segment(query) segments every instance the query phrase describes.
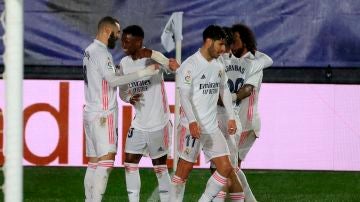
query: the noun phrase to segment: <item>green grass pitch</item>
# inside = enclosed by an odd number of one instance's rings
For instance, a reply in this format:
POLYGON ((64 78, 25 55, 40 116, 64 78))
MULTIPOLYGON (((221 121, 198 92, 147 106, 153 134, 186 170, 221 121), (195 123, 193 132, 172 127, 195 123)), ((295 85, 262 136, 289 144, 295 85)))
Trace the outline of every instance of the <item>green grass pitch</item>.
MULTIPOLYGON (((315 201, 342 202, 351 201, 356 202, 360 201, 360 172, 342 172, 298 171, 251 171, 245 170, 249 182, 255 195, 260 202, 285 201, 293 202, 294 201, 315 201)), ((33 202, 68 201, 84 201, 83 180, 85 172, 85 168, 66 167, 24 167, 24 201, 33 202)), ((107 189, 103 201, 128 201, 127 197, 124 173, 124 168, 115 168, 112 172, 110 176, 107 189)), ((194 169, 191 174, 187 183, 184 201, 197 201, 205 187, 206 181, 210 175, 208 170, 202 169, 194 169)), ((142 187, 141 192, 141 201, 147 201, 150 197, 157 185, 157 181, 154 173, 152 169, 140 169, 142 187)), ((0 200, 4 200, 1 192, 0 200)), ((3 183, 3 175, 0 178, 3 183)))

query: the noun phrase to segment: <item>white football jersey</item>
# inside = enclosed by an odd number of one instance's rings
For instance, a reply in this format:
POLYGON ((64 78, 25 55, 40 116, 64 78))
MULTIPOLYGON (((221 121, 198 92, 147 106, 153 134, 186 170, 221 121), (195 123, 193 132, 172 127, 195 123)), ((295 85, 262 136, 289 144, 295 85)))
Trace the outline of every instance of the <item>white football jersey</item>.
MULTIPOLYGON (((217 102, 219 97, 220 85, 226 85, 227 77, 224 71, 224 66, 218 59, 214 59, 208 62, 201 54, 199 50, 197 52, 185 60, 177 71, 178 84, 178 88, 183 89, 190 89, 191 97, 192 109, 196 119, 200 125, 202 133, 212 133, 218 129, 217 118, 216 116, 217 112, 217 102)), ((189 122, 184 113, 185 112, 181 112, 181 118, 180 122, 184 127, 188 128, 189 122)))
POLYGON ((115 67, 113 61, 112 55, 108 50, 107 46, 101 42, 95 39, 93 43, 92 43, 85 49, 83 61, 83 69, 85 97, 85 105, 84 110, 87 112, 106 112, 112 109, 117 108, 117 104, 116 93, 117 87, 110 87, 106 79, 110 77, 115 75, 115 67))
MULTIPOLYGON (((163 73, 161 70, 158 74, 151 76, 144 77, 128 84, 128 94, 133 95, 138 93, 142 93, 143 95, 139 102, 134 106, 136 111, 135 117, 132 122, 132 127, 140 130, 152 132, 160 129, 164 127, 169 122, 170 118, 170 113, 163 77, 163 73)), ((120 62, 120 73, 124 74, 124 75, 135 72, 142 69, 151 64, 156 63, 151 59, 145 58, 134 60, 129 56, 125 56, 120 62)))
MULTIPOLYGON (((228 85, 231 93, 235 93, 245 84, 249 84, 254 86, 254 89, 250 96, 240 101, 234 102, 234 109, 237 113, 239 117, 244 131, 255 130, 257 135, 260 128, 260 121, 257 109, 258 97, 262 80, 263 74, 262 69, 264 68, 262 63, 255 58, 250 52, 249 52, 240 58, 237 58, 230 54, 223 54, 221 60, 225 65, 225 71, 228 78, 228 85)), ((225 113, 224 107, 218 106, 218 113, 225 113)))

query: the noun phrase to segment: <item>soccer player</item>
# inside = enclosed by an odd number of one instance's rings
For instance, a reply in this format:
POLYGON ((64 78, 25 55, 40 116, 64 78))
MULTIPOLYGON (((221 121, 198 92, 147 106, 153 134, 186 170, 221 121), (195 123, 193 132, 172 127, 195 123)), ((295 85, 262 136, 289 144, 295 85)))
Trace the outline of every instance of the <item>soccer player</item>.
MULTIPOLYGON (((132 82, 125 86, 120 87, 120 96, 123 101, 130 103, 134 106, 136 113, 128 132, 125 148, 125 171, 127 190, 130 202, 138 202, 141 184, 138 165, 143 155, 148 153, 154 166, 154 170, 158 179, 160 200, 163 202, 169 201, 170 178, 166 163, 169 144, 169 138, 172 131, 172 125, 170 121, 170 113, 163 78, 163 73, 161 70, 158 74, 140 79, 132 82)), ((121 40, 122 47, 126 55, 120 62, 120 72, 124 75, 126 75, 144 68, 149 64, 160 62, 166 68, 165 71, 175 71, 179 66, 175 59, 168 59, 158 52, 143 48, 144 31, 139 25, 132 25, 125 28, 122 35, 121 40)))
POLYGON ((199 201, 211 201, 223 187, 227 182, 227 178, 232 175, 236 180, 231 182, 237 186, 233 191, 235 197, 241 200, 243 194, 241 186, 234 170, 231 165, 229 158, 229 150, 225 139, 218 126, 216 117, 217 111, 217 101, 220 94, 229 118, 227 123, 228 133, 234 134, 237 128, 232 107, 231 95, 227 85, 227 77, 225 73, 223 64, 216 60, 225 49, 224 42, 226 35, 224 31, 221 27, 214 25, 210 25, 203 31, 203 44, 200 50, 185 60, 177 72, 177 79, 179 79, 179 84, 181 108, 181 126, 179 129, 179 144, 178 148, 179 156, 179 160, 176 172, 172 180, 171 201, 182 201, 185 187, 186 180, 202 148, 207 161, 211 160, 215 164, 217 169, 209 179, 207 183, 206 188, 199 201))
POLYGON ((115 67, 112 56, 108 50, 115 47, 115 43, 120 36, 120 25, 118 20, 108 16, 101 19, 98 24, 96 39, 85 49, 83 61, 83 68, 85 99, 85 105, 83 111, 83 117, 86 140, 86 155, 89 161, 84 180, 84 184, 86 201, 101 201, 106 188, 109 174, 113 166, 117 148, 117 110, 116 89, 118 85, 122 85, 139 78, 146 76, 150 76, 159 73, 154 66, 150 66, 143 70, 124 76, 116 76, 115 71, 115 67))
POLYGON ((238 167, 237 172, 243 187, 245 195, 245 201, 250 202, 256 201, 247 181, 246 177, 241 169, 241 163, 245 158, 251 147, 254 143, 259 134, 260 126, 260 119, 257 109, 258 97, 263 76, 263 69, 271 66, 273 62, 269 56, 256 50, 256 42, 255 35, 249 27, 243 24, 236 24, 232 26, 232 30, 234 39, 232 46, 232 55, 228 55, 225 59, 226 67, 225 71, 229 78, 228 82, 230 91, 233 93, 234 108, 240 119, 242 127, 241 135, 237 141, 238 151, 238 167))
MULTIPOLYGON (((217 111, 217 115, 218 123, 219 127, 225 138, 230 151, 230 162, 235 170, 238 166, 237 141, 239 138, 242 129, 238 114, 238 107, 237 103, 233 103, 233 108, 235 116, 234 117, 237 123, 238 129, 234 135, 229 134, 227 131, 227 124, 228 116, 225 108, 219 96, 217 111)), ((220 55, 219 59, 225 67, 225 72, 233 65, 235 65, 238 59, 233 56, 231 52, 231 46, 233 42, 233 36, 232 31, 230 27, 223 27, 226 34, 225 47, 225 52, 220 55)), ((228 191, 230 194, 230 198, 234 197, 227 186, 224 186, 223 190, 219 192, 213 200, 215 202, 225 201, 226 196, 228 191)), ((233 88, 230 81, 233 75, 227 74, 228 78, 228 84, 230 88, 230 92, 233 93, 233 88)), ((212 162, 210 168, 212 174, 216 168, 212 162)), ((244 198, 243 194, 241 197, 244 198)), ((228 179, 231 180, 233 179, 228 179)))

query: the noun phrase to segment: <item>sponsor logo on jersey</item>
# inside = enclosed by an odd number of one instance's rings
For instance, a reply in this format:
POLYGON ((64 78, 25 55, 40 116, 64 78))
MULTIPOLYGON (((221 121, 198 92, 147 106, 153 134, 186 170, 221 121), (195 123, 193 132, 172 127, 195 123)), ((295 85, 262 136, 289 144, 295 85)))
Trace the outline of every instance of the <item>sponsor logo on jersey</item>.
POLYGON ((206 79, 206 76, 203 74, 201 78, 202 79, 206 79))
POLYGON ((147 79, 148 80, 141 80, 132 82, 128 84, 129 88, 131 88, 133 94, 134 93, 138 93, 142 92, 147 91, 150 85, 151 85, 151 81, 147 79))
POLYGON ((209 94, 216 94, 218 91, 220 84, 219 82, 207 82, 209 83, 204 83, 199 85, 199 89, 202 90, 202 91, 204 95, 209 94))

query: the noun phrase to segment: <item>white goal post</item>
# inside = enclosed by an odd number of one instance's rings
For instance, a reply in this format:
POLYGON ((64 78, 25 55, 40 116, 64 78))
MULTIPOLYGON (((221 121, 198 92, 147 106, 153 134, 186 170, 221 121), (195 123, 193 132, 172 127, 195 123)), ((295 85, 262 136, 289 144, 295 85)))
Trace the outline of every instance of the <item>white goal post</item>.
POLYGON ((5 51, 3 59, 5 70, 3 77, 5 81, 5 99, 4 122, 5 149, 4 154, 5 158, 4 171, 4 178, 5 184, 3 187, 5 202, 19 202, 23 201, 23 169, 22 165, 23 155, 23 68, 24 64, 23 59, 24 46, 23 33, 24 26, 23 11, 23 0, 5 0, 5 30, 4 28, 5 37, 3 38, 5 51))

